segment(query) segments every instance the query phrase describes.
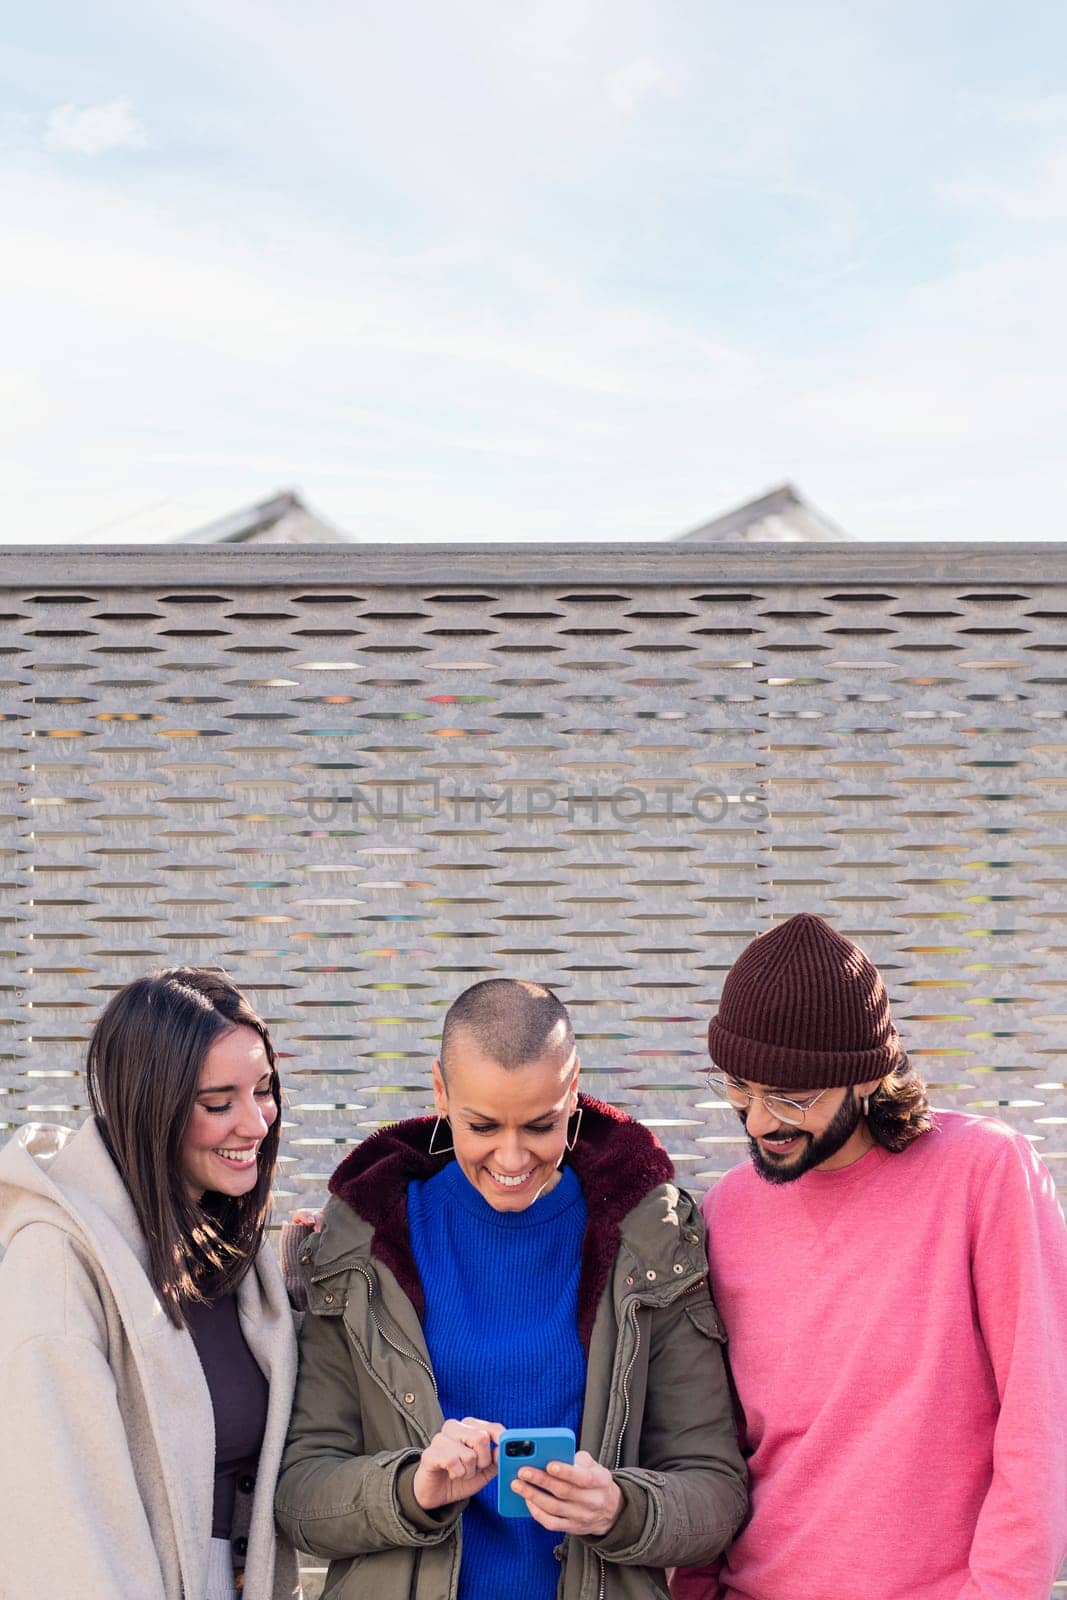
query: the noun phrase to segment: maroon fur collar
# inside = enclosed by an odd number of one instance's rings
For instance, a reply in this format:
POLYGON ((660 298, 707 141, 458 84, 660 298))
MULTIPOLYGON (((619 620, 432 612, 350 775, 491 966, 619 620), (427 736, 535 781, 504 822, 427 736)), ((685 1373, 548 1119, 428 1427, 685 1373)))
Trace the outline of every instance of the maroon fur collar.
MULTIPOLYGON (((567 1158, 581 1184, 588 1211, 579 1285, 579 1335, 587 1351, 597 1308, 619 1247, 622 1220, 647 1193, 675 1176, 673 1165, 655 1136, 646 1127, 604 1103, 583 1095, 578 1098, 583 1112, 578 1140, 567 1158)), ((429 1179, 452 1157, 427 1154, 435 1119, 423 1116, 378 1130, 349 1154, 334 1172, 329 1184, 330 1192, 353 1208, 373 1228, 372 1255, 391 1270, 422 1320, 425 1312, 424 1298, 409 1238, 406 1198, 407 1184, 414 1179, 429 1179)))

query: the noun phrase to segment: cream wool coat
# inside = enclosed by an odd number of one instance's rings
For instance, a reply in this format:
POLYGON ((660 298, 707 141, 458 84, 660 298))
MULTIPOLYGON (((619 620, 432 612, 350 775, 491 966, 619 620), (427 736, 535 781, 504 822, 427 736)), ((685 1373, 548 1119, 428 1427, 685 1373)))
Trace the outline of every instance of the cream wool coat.
MULTIPOLYGON (((24 1127, 0 1152, 0 1389, 4 1412, 0 1483, 6 1535, 0 1543, 0 1600, 62 1595, 64 1600, 203 1600, 211 1525, 214 1469, 214 1421, 209 1392, 191 1336, 171 1324, 145 1271, 147 1252, 128 1193, 91 1118, 76 1132, 43 1124, 24 1127)), ((272 1501, 296 1375, 296 1348, 290 1308, 272 1250, 265 1246, 237 1292, 241 1331, 269 1383, 268 1415, 253 1501, 243 1600, 292 1600, 300 1594, 294 1553, 275 1533, 272 1501)))

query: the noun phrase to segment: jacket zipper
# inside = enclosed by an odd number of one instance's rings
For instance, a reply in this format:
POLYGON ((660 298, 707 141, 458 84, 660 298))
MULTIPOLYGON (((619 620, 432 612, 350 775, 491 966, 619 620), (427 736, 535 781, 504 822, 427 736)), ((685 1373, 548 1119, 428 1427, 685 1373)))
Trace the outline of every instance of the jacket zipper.
MULTIPOLYGON (((639 1303, 636 1298, 631 1299, 627 1307, 627 1318, 630 1322, 634 1332, 634 1346, 623 1377, 622 1387, 624 1406, 622 1423, 618 1433, 613 1472, 619 1469, 623 1444, 630 1414, 630 1382, 640 1349, 641 1339, 638 1318, 639 1303)), ((606 1562, 604 1557, 598 1553, 599 1573, 598 1600, 604 1600, 606 1587, 606 1562)))
POLYGON ((414 1360, 426 1373, 432 1385, 435 1397, 439 1399, 438 1388, 434 1374, 429 1364, 421 1358, 414 1349, 406 1349, 399 1345, 390 1337, 376 1311, 374 1300, 376 1286, 373 1276, 364 1268, 357 1264, 354 1269, 366 1280, 368 1287, 368 1308, 382 1338, 393 1350, 404 1358, 414 1360))
POLYGON ((429 1364, 421 1358, 414 1349, 402 1347, 391 1338, 377 1312, 374 1302, 376 1286, 373 1276, 367 1269, 356 1263, 337 1268, 329 1272, 313 1277, 311 1281, 316 1285, 353 1270, 359 1273, 368 1284, 368 1307, 373 1321, 384 1342, 405 1359, 413 1360, 425 1371, 431 1383, 435 1396, 439 1399, 438 1388, 434 1374, 429 1364))
POLYGON ((634 1348, 623 1378, 624 1411, 622 1424, 618 1436, 613 1470, 619 1469, 624 1438, 630 1415, 630 1381, 640 1348, 640 1331, 638 1321, 638 1300, 630 1300, 627 1310, 627 1315, 632 1325, 634 1333, 634 1348))
MULTIPOLYGON (((351 1270, 358 1272, 366 1281, 368 1288, 368 1310, 384 1342, 405 1359, 413 1360, 428 1376, 435 1395, 439 1399, 438 1387, 431 1367, 418 1354, 414 1349, 407 1349, 396 1343, 387 1332, 378 1314, 374 1302, 376 1286, 372 1273, 356 1263, 313 1277, 312 1282, 317 1285, 351 1270)), ((423 1552, 419 1548, 415 1553, 409 1585, 408 1600, 416 1600, 423 1552)))

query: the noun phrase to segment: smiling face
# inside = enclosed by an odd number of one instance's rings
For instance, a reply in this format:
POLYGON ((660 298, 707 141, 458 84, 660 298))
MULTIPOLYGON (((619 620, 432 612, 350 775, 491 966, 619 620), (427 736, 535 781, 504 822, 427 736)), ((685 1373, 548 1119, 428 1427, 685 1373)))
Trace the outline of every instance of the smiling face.
POLYGON ((278 1115, 270 1067, 263 1041, 253 1027, 239 1026, 217 1038, 206 1053, 201 1068, 196 1099, 183 1135, 180 1148, 181 1176, 191 1196, 198 1202, 208 1190, 232 1197, 240 1197, 256 1187, 260 1144, 278 1115))
POLYGON ((851 1087, 809 1092, 780 1090, 780 1094, 806 1109, 801 1127, 779 1120, 759 1096, 775 1097, 773 1088, 739 1079, 737 1085, 755 1096, 737 1112, 749 1137, 751 1158, 760 1175, 776 1185, 794 1181, 811 1169, 833 1170, 850 1165, 864 1155, 874 1144, 859 1103, 861 1096, 873 1092, 879 1080, 851 1087))
POLYGON ((568 1121, 577 1106, 578 1060, 573 1050, 562 1060, 557 1050, 519 1067, 506 1069, 481 1053, 469 1036, 459 1035, 450 1047, 447 1084, 438 1061, 433 1068, 435 1106, 440 1117, 449 1119, 456 1158, 466 1178, 496 1211, 522 1211, 555 1185, 566 1148, 568 1121))

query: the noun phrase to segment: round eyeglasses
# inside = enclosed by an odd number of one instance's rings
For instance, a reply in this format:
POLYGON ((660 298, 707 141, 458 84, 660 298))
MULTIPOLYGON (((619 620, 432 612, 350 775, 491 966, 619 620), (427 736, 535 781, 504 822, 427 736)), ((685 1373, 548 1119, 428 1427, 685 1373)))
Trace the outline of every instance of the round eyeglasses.
POLYGON ((777 1121, 793 1126, 802 1126, 807 1113, 829 1089, 823 1089, 801 1102, 778 1094, 757 1093, 749 1090, 744 1085, 722 1073, 711 1072, 706 1075, 709 1085, 722 1094, 733 1108, 739 1112, 747 1110, 754 1100, 760 1101, 768 1113, 777 1121))

